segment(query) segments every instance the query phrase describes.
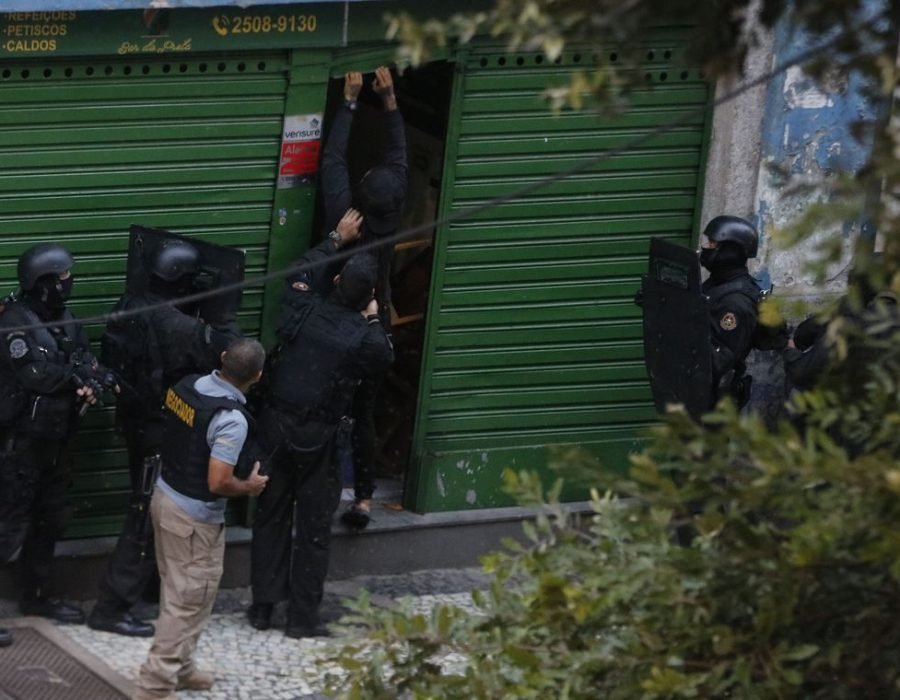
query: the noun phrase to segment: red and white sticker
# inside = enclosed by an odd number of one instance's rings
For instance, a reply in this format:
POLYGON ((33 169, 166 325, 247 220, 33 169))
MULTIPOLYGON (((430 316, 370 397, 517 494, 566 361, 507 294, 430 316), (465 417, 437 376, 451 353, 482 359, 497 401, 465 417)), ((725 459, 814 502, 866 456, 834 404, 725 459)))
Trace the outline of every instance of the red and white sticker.
POLYGON ((294 187, 308 181, 318 170, 321 137, 322 113, 287 116, 284 122, 279 169, 278 188, 294 187))

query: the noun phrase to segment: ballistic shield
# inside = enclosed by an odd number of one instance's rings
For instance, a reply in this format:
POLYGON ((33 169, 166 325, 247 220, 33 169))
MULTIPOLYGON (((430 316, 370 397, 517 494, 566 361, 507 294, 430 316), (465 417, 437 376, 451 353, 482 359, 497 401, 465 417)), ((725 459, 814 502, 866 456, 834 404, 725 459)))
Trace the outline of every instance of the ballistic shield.
MULTIPOLYGON (((126 285, 128 293, 136 295, 143 294, 148 290, 154 267, 169 248, 174 253, 187 249, 186 243, 197 252, 196 266, 186 266, 193 279, 190 291, 195 293, 214 289, 244 280, 245 255, 244 251, 173 233, 168 231, 132 224, 130 231, 128 263, 126 285)), ((193 309, 201 318, 210 323, 233 317, 240 306, 243 290, 239 288, 198 301, 193 309)))
POLYGON ((651 241, 648 272, 642 278, 644 357, 657 411, 663 412, 668 404, 683 404, 690 415, 697 418, 712 407, 713 398, 709 302, 702 292, 699 261, 696 252, 655 237, 651 241))

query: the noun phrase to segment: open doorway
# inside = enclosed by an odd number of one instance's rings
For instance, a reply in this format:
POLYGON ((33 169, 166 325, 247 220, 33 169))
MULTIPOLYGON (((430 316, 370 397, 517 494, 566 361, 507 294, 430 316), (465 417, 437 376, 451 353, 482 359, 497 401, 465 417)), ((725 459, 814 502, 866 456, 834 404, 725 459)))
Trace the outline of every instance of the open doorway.
MULTIPOLYGON (((402 501, 402 486, 410 462, 426 325, 426 314, 432 274, 435 229, 427 227, 408 239, 395 244, 391 276, 392 302, 391 313, 395 360, 381 388, 376 409, 377 448, 376 477, 378 487, 374 498, 391 505, 402 501)), ((437 220, 453 78, 453 64, 440 60, 395 76, 395 90, 406 127, 409 165, 409 187, 404 207, 401 230, 417 228, 437 220)), ((381 116, 381 99, 371 90, 372 72, 364 74, 364 84, 349 141, 348 162, 352 182, 357 182, 382 154, 387 134, 381 116)), ((325 139, 332 115, 343 102, 343 78, 330 80, 325 115, 325 139)), ((324 235, 322 205, 319 201, 315 230, 324 235)), ((352 473, 345 468, 345 486, 352 489, 352 473)))

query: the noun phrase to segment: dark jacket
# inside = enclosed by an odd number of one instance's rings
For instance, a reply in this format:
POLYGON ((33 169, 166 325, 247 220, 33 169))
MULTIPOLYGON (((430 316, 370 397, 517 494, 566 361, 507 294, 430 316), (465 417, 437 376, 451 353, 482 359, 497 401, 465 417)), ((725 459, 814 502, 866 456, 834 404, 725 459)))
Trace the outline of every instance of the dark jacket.
POLYGON ((324 265, 336 249, 333 242, 325 241, 305 254, 298 264, 320 263, 320 265, 287 278, 283 297, 278 349, 268 371, 267 394, 296 413, 324 422, 335 422, 346 411, 358 381, 383 373, 393 360, 393 352, 384 327, 377 318, 364 318, 361 313, 343 304, 335 291, 325 295, 324 265))
MULTIPOLYGON (((355 205, 347 160, 347 150, 354 112, 344 105, 337 110, 330 125, 328 137, 323 152, 321 175, 321 184, 324 203, 326 232, 333 230, 348 208, 355 205)), ((384 113, 389 136, 386 152, 377 165, 390 168, 405 186, 408 179, 407 151, 404 122, 399 109, 384 113)), ((378 262, 378 279, 375 289, 375 295, 383 322, 389 324, 391 295, 390 275, 393 256, 393 245, 389 244, 372 251, 378 262)), ((368 244, 378 239, 368 230, 364 222, 359 244, 368 244)), ((387 232, 380 237, 390 236, 395 232, 387 232)), ((332 268, 331 278, 339 271, 332 268)))
MULTIPOLYGON (((220 355, 240 333, 235 324, 211 325, 172 306, 162 306, 151 311, 119 321, 111 319, 101 340, 103 361, 123 379, 123 389, 117 406, 124 416, 143 419, 161 420, 163 399, 167 388, 189 374, 205 374, 218 367, 220 355)), ((134 310, 157 305, 165 301, 163 297, 149 292, 141 295, 124 294, 112 310, 134 310)))
POLYGON ((740 380, 746 369, 744 362, 752 347, 758 320, 759 287, 744 266, 710 276, 702 285, 702 291, 710 300, 710 334, 713 347, 712 360, 713 384, 716 401, 732 387, 721 385, 740 380))
POLYGON ((50 320, 25 297, 7 305, 0 319, 0 363, 5 384, 11 382, 7 387, 18 413, 12 420, 18 429, 47 439, 59 439, 67 436, 71 429, 76 407, 76 389, 80 386, 79 379, 88 379, 100 371, 96 358, 91 354, 88 338, 83 328, 66 309, 58 320, 61 325, 6 332, 4 329, 31 325, 50 320))

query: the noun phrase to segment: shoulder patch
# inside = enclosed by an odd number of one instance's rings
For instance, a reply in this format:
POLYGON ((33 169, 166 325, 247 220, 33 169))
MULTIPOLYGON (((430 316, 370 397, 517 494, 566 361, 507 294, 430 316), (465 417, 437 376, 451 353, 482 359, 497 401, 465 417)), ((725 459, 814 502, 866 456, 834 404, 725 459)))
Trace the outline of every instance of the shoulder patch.
POLYGON ((719 324, 722 329, 726 331, 734 330, 738 325, 737 317, 734 313, 729 311, 723 314, 720 319, 719 324))
POLYGON ((9 345, 9 352, 12 359, 19 359, 25 356, 28 352, 28 346, 25 340, 21 337, 17 337, 12 339, 9 345))
POLYGON ((308 291, 310 287, 306 283, 297 281, 299 282, 293 282, 291 286, 294 290, 299 291, 308 291))

